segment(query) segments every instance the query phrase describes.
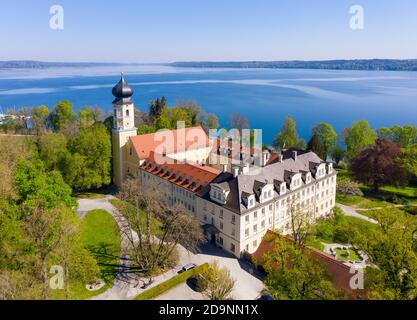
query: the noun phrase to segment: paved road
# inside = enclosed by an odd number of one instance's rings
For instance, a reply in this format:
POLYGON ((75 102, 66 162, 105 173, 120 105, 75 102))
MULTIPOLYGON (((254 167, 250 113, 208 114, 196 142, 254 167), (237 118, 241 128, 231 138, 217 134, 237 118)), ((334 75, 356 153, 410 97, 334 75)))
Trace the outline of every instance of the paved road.
MULTIPOLYGON (((232 294, 233 298, 239 300, 252 300, 257 298, 264 287, 260 274, 253 275, 248 264, 226 253, 222 250, 211 245, 207 245, 202 248, 202 252, 198 254, 191 253, 182 246, 177 247, 179 255, 179 265, 173 270, 154 278, 155 282, 148 289, 176 275, 183 265, 192 262, 199 265, 216 260, 221 267, 225 267, 229 269, 233 278, 236 280, 235 287, 232 294)), ((144 291, 138 285, 139 279, 131 276, 127 277, 123 267, 126 266, 127 256, 129 249, 129 241, 124 237, 122 232, 122 253, 120 263, 119 273, 112 288, 101 294, 92 298, 95 300, 128 300, 133 298, 144 291)), ((78 202, 79 207, 78 214, 81 218, 88 212, 97 209, 101 209, 110 213, 116 220, 121 230, 127 227, 126 221, 114 206, 108 200, 115 197, 107 196, 106 198, 98 199, 79 199, 78 202)), ((168 292, 159 298, 168 300, 189 299, 202 299, 201 295, 192 291, 186 284, 184 284, 168 292)))
POLYGON ((368 217, 357 212, 357 208, 351 207, 353 206, 348 206, 341 204, 337 203, 337 206, 342 210, 344 214, 348 216, 352 216, 369 222, 375 224, 379 223, 375 220, 368 217))

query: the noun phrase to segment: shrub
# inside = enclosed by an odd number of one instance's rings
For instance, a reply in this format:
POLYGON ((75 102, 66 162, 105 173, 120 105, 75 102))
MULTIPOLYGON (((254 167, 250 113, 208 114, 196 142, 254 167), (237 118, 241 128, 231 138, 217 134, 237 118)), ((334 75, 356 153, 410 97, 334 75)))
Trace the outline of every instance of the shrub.
POLYGON ((359 196, 363 196, 363 192, 360 189, 358 183, 354 182, 347 178, 341 178, 337 183, 337 193, 341 194, 342 195, 359 196))
POLYGON ((417 206, 409 206, 411 207, 406 207, 402 208, 403 210, 404 211, 408 213, 409 214, 417 216, 417 206))
POLYGON ((210 266, 206 262, 205 264, 198 266, 195 268, 184 272, 171 278, 168 280, 154 287, 149 289, 135 297, 134 300, 150 300, 175 287, 187 281, 187 279, 204 271, 204 270, 210 266))

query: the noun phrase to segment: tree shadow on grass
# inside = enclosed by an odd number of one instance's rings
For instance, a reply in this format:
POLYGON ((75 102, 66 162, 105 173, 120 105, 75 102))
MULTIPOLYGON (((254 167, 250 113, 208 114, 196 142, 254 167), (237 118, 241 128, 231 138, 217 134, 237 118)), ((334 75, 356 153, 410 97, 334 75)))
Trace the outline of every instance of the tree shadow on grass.
POLYGON ((117 249, 113 245, 106 243, 101 243, 94 246, 88 246, 88 249, 96 260, 100 268, 103 280, 106 282, 111 282, 116 279, 130 284, 133 280, 137 280, 137 276, 144 272, 140 267, 130 266, 132 260, 125 257, 121 257, 117 249))

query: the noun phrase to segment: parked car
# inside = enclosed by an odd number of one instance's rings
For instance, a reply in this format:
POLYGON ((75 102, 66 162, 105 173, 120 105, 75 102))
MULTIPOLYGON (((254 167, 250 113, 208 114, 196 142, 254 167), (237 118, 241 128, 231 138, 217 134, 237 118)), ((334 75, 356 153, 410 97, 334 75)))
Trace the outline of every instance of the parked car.
POLYGON ((196 267, 197 265, 194 263, 190 263, 185 265, 184 265, 178 273, 179 273, 179 274, 192 269, 196 267))

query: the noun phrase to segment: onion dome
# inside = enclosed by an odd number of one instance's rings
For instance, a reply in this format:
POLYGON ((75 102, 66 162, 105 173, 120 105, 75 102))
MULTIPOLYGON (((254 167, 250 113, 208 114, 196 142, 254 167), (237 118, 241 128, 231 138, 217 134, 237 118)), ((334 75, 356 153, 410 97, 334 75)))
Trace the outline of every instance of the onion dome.
POLYGON ((131 99, 130 99, 133 94, 134 93, 132 88, 128 85, 124 78, 124 76, 122 72, 120 81, 113 87, 112 92, 113 96, 116 98, 113 102, 113 104, 117 104, 118 105, 123 104, 127 104, 132 103, 131 99))

